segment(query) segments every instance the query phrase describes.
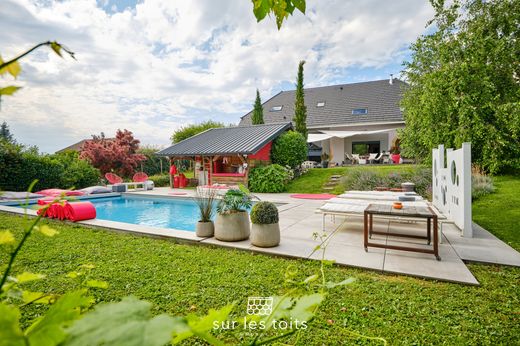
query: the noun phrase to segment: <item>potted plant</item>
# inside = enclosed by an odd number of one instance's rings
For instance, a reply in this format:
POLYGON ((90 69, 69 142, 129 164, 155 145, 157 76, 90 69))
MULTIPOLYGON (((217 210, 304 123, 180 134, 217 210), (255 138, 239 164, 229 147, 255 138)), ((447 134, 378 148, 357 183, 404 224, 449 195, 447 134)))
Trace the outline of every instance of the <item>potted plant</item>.
POLYGON ((251 233, 251 244, 260 247, 272 247, 277 246, 280 242, 280 234, 278 209, 272 202, 259 202, 252 207, 251 214, 251 220, 252 224, 251 233))
POLYGON ((252 197, 248 190, 241 184, 239 189, 229 189, 217 205, 217 212, 218 214, 215 221, 215 238, 224 241, 238 241, 248 239, 250 234, 249 216, 246 210, 252 206, 252 197))
POLYGON ((196 196, 195 201, 199 209, 199 220, 196 225, 196 235, 199 237, 212 237, 214 234, 214 224, 212 220, 215 210, 214 211, 215 190, 211 189, 203 189, 202 191, 198 191, 196 196))
POLYGON ((321 162, 322 168, 326 168, 328 167, 329 159, 330 158, 328 154, 325 152, 324 151, 321 155, 321 162))
POLYGON ((400 161, 400 139, 396 137, 393 142, 391 149, 390 147, 391 158, 394 163, 394 164, 398 164, 400 161))

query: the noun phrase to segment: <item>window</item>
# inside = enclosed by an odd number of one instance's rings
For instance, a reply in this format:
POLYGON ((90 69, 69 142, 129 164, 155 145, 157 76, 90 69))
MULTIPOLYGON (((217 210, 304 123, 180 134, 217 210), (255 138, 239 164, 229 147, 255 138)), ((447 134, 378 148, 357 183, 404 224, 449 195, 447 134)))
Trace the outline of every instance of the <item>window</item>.
POLYGON ((284 106, 279 105, 281 106, 273 106, 270 110, 270 112, 274 112, 281 111, 283 107, 284 106))
POLYGON ((368 109, 366 108, 360 108, 356 109, 353 109, 352 112, 353 115, 361 115, 368 114, 368 109))
POLYGON ((324 107, 325 105, 325 101, 319 101, 318 103, 317 101, 316 107, 324 107))
POLYGON ((380 141, 365 141, 363 142, 352 142, 352 154, 366 155, 372 153, 380 153, 380 141))

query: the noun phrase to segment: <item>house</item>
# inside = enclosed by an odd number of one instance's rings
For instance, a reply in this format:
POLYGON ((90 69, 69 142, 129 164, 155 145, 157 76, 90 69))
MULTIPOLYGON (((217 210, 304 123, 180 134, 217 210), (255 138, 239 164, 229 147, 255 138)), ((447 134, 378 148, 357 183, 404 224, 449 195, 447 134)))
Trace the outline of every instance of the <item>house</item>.
POLYGON ((195 176, 199 181, 199 185, 219 183, 224 184, 242 184, 247 185, 249 169, 258 165, 270 162, 270 158, 272 142, 282 134, 292 128, 291 122, 281 122, 269 124, 219 128, 210 129, 184 140, 158 152, 157 155, 168 157, 172 165, 174 161, 187 159, 195 161, 195 176))
MULTIPOLYGON (((317 145, 331 157, 331 161, 340 164, 345 161, 346 154, 359 154, 378 153, 389 150, 397 134, 397 130, 405 126, 402 110, 399 105, 403 89, 407 84, 401 80, 390 78, 390 79, 305 89, 305 103, 307 107, 307 127, 309 131, 308 142, 317 145)), ((295 90, 281 92, 263 103, 264 115, 264 120, 267 124, 293 120, 294 110, 295 90)), ((251 124, 252 111, 242 117, 239 126, 247 126, 251 124)), ((312 159, 316 159, 316 147, 312 147, 313 155, 312 159)))
MULTIPOLYGON (((66 147, 55 152, 57 154, 66 152, 71 151, 79 152, 82 150, 83 146, 86 142, 89 142, 93 140, 91 139, 85 139, 66 147)), ((105 140, 110 141, 112 141, 116 139, 114 138, 105 138, 105 140)))

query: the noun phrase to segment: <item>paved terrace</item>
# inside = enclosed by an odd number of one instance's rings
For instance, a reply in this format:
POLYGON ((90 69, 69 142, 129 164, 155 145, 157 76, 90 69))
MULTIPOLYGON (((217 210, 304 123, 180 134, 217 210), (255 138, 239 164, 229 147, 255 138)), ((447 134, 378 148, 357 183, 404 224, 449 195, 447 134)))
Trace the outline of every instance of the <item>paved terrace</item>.
MULTIPOLYGON (((516 266, 520 266, 520 254, 512 248, 475 223, 474 238, 462 238, 458 229, 453 224, 445 224, 439 250, 442 261, 437 261, 434 255, 369 247, 366 253, 363 247, 363 216, 346 218, 336 217, 327 217, 325 221, 325 232, 322 231, 322 215, 315 211, 324 201, 305 200, 291 198, 289 194, 254 194, 262 200, 279 203, 281 238, 280 246, 270 248, 261 248, 252 246, 249 240, 237 242, 224 242, 211 238, 201 238, 196 236, 194 232, 151 227, 96 219, 80 222, 82 224, 101 227, 136 234, 165 238, 172 238, 178 241, 195 242, 281 256, 314 259, 321 258, 322 252, 312 252, 321 241, 314 239, 314 233, 325 234, 327 243, 325 259, 334 260, 337 264, 373 270, 385 273, 401 274, 445 281, 476 285, 480 284, 467 267, 465 261, 516 266)), ((385 231, 398 229, 411 233, 424 234, 424 224, 404 223, 374 218, 374 230, 385 231)), ((196 191, 164 188, 157 188, 151 191, 138 191, 126 193, 130 195, 178 198, 194 197, 196 191), (187 195, 176 195, 179 191, 187 195)), ((373 235, 372 241, 381 243, 406 245, 405 242, 414 243, 414 246, 424 246, 425 241, 406 238, 397 238, 386 235, 373 235)), ((0 206, 0 210, 21 213, 19 208, 0 206)), ((29 210, 28 214, 35 214, 34 210, 29 210)))

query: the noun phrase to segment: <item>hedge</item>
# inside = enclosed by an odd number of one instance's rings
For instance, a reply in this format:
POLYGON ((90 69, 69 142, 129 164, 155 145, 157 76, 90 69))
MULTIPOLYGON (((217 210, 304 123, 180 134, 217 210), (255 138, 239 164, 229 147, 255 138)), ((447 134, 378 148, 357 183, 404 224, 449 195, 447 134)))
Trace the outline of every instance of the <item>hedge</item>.
POLYGON ((11 191, 25 191, 36 178, 39 182, 34 186, 33 191, 36 191, 49 188, 69 188, 74 187, 77 189, 92 185, 98 184, 100 179, 99 171, 77 157, 77 153, 67 154, 45 155, 38 154, 35 150, 26 150, 22 145, 15 145, 4 142, 0 142, 0 180, 0 189, 11 191))

